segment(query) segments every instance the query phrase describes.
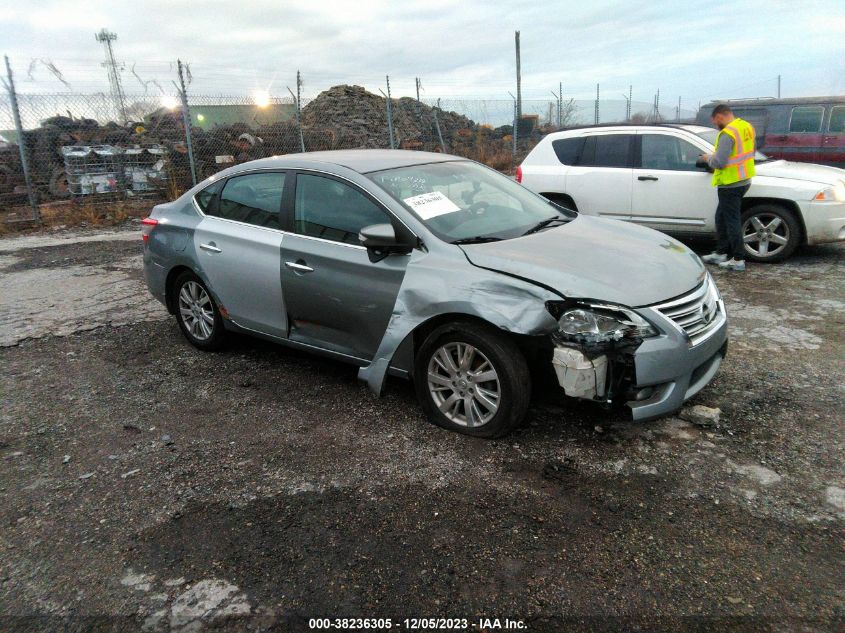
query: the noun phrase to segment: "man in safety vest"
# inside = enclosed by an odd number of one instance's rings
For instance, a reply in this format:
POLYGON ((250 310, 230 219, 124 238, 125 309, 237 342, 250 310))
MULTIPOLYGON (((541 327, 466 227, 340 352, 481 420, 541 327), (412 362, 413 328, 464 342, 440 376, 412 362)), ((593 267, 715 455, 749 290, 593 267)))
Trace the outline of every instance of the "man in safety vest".
POLYGON ((720 131, 717 137, 714 155, 705 154, 701 156, 714 170, 712 181, 718 192, 718 204, 715 216, 717 236, 717 247, 714 252, 701 258, 705 263, 718 264, 720 268, 736 271, 745 271, 745 255, 741 221, 741 211, 742 199, 750 187, 751 178, 755 175, 754 157, 755 153, 755 130, 748 122, 734 116, 729 106, 720 103, 712 110, 711 119, 720 131))

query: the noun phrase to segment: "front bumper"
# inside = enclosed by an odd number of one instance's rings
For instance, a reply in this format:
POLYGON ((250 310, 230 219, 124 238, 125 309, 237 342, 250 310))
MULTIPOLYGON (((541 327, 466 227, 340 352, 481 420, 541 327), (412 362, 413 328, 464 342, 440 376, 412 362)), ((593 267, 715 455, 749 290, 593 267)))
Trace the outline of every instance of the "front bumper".
POLYGON ((845 202, 831 202, 813 201, 808 203, 803 215, 807 239, 807 243, 811 245, 845 240, 845 202))
POLYGON ((680 408, 684 402, 695 395, 711 382, 715 376, 727 351, 727 318, 723 302, 718 300, 719 310, 716 316, 717 320, 708 331, 706 337, 699 339, 692 346, 688 336, 668 318, 655 308, 644 308, 637 310, 651 321, 658 324, 663 333, 656 337, 645 339, 633 354, 635 379, 634 392, 648 394, 641 399, 626 402, 635 421, 647 420, 668 414, 680 408))

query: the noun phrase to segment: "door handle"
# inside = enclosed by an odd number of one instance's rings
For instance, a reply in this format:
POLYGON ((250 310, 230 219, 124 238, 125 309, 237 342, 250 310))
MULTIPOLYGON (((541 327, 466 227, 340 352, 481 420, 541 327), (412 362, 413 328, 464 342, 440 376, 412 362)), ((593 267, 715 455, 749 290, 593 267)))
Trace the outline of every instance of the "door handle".
POLYGON ((643 181, 659 181, 658 177, 652 176, 640 176, 639 175, 638 180, 643 181))
POLYGON ((214 253, 219 253, 223 250, 219 248, 212 242, 207 244, 200 244, 200 248, 207 251, 214 253))
POLYGON ((285 262, 285 265, 296 272, 303 273, 313 272, 314 270, 313 268, 301 263, 293 262, 285 262))

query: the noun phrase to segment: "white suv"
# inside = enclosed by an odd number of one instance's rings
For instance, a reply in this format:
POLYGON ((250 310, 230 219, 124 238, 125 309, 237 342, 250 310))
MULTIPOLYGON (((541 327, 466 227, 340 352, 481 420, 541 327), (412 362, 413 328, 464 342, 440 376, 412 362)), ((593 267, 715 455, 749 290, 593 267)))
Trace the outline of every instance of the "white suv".
MULTIPOLYGON (((517 180, 527 187, 558 203, 586 214, 631 221, 669 233, 691 235, 714 235, 717 198, 707 167, 696 164, 699 154, 713 152, 717 130, 701 126, 660 124, 583 127, 550 134, 541 140, 517 169, 517 180)), ((845 240, 845 169, 770 159, 758 152, 756 159, 756 175, 743 202, 743 232, 748 260, 771 262, 786 259, 800 244, 815 244, 845 240)))

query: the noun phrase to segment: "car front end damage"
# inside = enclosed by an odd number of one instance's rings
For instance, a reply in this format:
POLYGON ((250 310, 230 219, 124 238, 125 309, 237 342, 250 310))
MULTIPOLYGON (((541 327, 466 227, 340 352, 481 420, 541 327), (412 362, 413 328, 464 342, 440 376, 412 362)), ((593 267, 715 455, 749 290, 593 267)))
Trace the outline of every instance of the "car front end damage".
POLYGON ((625 403, 635 421, 646 420, 671 413, 706 386, 716 374, 727 350, 727 317, 723 300, 709 274, 697 288, 682 296, 666 302, 634 309, 593 301, 551 301, 546 306, 558 321, 559 329, 551 336, 554 347, 551 361, 560 386, 567 395, 611 405, 625 403))

